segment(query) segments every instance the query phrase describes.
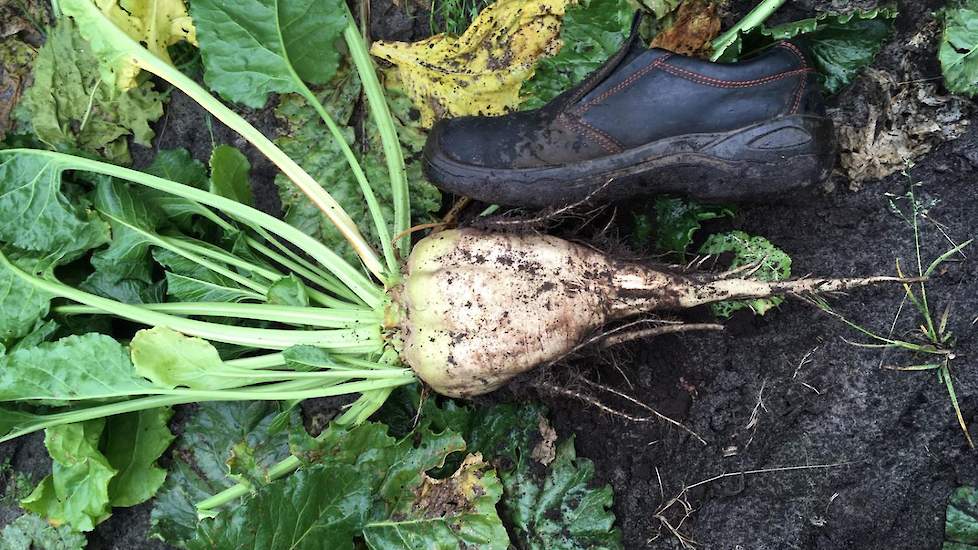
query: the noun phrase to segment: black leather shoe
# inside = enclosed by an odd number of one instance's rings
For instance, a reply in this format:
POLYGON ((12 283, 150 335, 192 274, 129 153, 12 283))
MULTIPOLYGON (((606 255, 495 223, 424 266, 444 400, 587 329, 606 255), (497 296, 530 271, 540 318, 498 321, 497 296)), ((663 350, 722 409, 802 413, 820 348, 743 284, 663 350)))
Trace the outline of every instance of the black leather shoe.
POLYGON ((594 192, 606 199, 622 199, 645 194, 675 193, 712 201, 745 201, 781 197, 826 179, 836 158, 832 123, 825 115, 816 73, 803 52, 791 42, 782 42, 756 58, 733 64, 718 64, 645 47, 636 33, 637 17, 630 37, 621 50, 577 87, 562 94, 542 108, 494 117, 464 117, 439 121, 430 131, 424 153, 425 174, 439 188, 488 202, 524 206, 551 206, 576 202, 594 192))

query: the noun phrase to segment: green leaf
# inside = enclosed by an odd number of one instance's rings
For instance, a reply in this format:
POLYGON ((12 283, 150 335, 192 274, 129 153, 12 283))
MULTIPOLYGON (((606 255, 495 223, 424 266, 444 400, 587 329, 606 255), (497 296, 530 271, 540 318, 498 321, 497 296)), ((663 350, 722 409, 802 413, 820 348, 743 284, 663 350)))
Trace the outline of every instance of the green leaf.
POLYGON ((894 22, 898 13, 895 7, 882 7, 864 11, 858 10, 841 14, 821 13, 817 17, 763 29, 763 33, 775 41, 796 37, 800 37, 808 47, 815 66, 824 77, 823 88, 828 94, 836 94, 853 80, 860 70, 870 64, 892 32, 894 22))
POLYGON ((226 145, 219 145, 213 149, 210 161, 211 170, 210 185, 210 192, 238 201, 249 206, 254 206, 254 199, 249 178, 250 164, 246 157, 236 148, 226 145))
POLYGON ((102 274, 109 283, 116 283, 124 279, 131 279, 145 283, 152 283, 151 236, 156 236, 156 230, 165 221, 165 214, 150 201, 136 188, 125 182, 117 180, 103 180, 97 185, 95 202, 97 210, 111 222, 112 236, 109 247, 93 255, 91 262, 96 271, 102 274))
POLYGON ((38 320, 31 332, 16 342, 9 350, 10 353, 19 350, 33 348, 49 340, 49 338, 57 332, 60 328, 57 322, 50 320, 44 321, 38 320))
POLYGON ((267 303, 272 304, 287 305, 304 307, 309 305, 309 300, 305 286, 300 279, 291 273, 289 276, 281 278, 270 286, 267 295, 267 303))
POLYGON ((338 64, 339 52, 335 45, 347 23, 345 7, 336 0, 244 0, 236 2, 224 2, 216 0, 196 0, 192 5, 192 15, 197 28, 207 85, 225 98, 255 108, 263 107, 270 93, 289 93, 302 91, 303 81, 313 84, 324 84, 332 77, 338 64))
MULTIPOLYGON (((699 250, 699 254, 713 254, 734 253, 730 269, 751 265, 758 267, 753 272, 752 277, 764 281, 777 281, 789 278, 791 274, 791 258, 784 252, 762 237, 752 236, 740 231, 711 235, 699 250)), ((713 313, 719 317, 728 317, 737 310, 749 308, 760 316, 784 301, 782 297, 741 301, 728 301, 712 305, 713 313)))
POLYGON ((232 513, 220 515, 216 520, 203 522, 198 529, 197 538, 187 547, 192 550, 210 550, 216 548, 260 548, 264 550, 319 550, 325 548, 338 550, 353 549, 353 538, 362 524, 371 503, 373 479, 356 467, 343 464, 332 464, 301 470, 282 481, 264 486, 245 504, 234 509, 232 513))
POLYGON ((207 341, 200 338, 186 336, 169 328, 159 326, 138 331, 130 343, 132 362, 136 373, 152 381, 156 386, 166 388, 186 387, 197 390, 210 390, 240 387, 255 382, 247 376, 247 371, 233 368, 223 362, 216 348, 207 341))
POLYGON ((253 291, 243 288, 236 282, 194 262, 167 250, 158 248, 153 250, 153 256, 156 261, 168 269, 165 275, 167 284, 167 294, 177 301, 188 302, 238 302, 244 300, 257 300, 262 301, 265 297, 253 291))
MULTIPOLYGON (((209 181, 206 169, 202 163, 193 158, 187 150, 183 149, 160 150, 151 164, 142 171, 146 173, 203 190, 209 190, 209 181)), ((143 189, 142 195, 152 202, 165 213, 166 218, 184 232, 189 233, 201 232, 195 217, 206 214, 206 209, 200 204, 190 200, 157 190, 143 189)))
POLYGON ((149 146, 154 134, 149 125, 163 115, 162 96, 153 89, 152 82, 145 81, 129 91, 120 91, 110 82, 103 82, 97 59, 70 19, 62 19, 49 33, 35 63, 34 84, 24 95, 22 103, 29 116, 31 126, 39 139, 58 150, 70 150, 75 149, 102 156, 113 162, 127 164, 131 162, 126 139, 131 134, 137 144, 149 146))
POLYGON ((77 531, 91 531, 95 525, 107 518, 110 512, 108 488, 109 482, 116 472, 97 448, 105 425, 104 418, 80 423, 70 424, 47 429, 45 436, 45 445, 53 461, 52 474, 43 479, 31 494, 20 503, 24 508, 39 515, 55 526, 66 525, 77 531))
POLYGON ((677 198, 660 197, 654 202, 657 251, 674 252, 684 257, 688 247, 692 242, 695 234, 701 227, 701 222, 725 216, 731 216, 732 212, 728 209, 722 207, 702 205, 693 201, 677 198))
POLYGON ((55 527, 34 514, 26 514, 19 517, 0 531, 0 550, 80 550, 86 547, 87 541, 84 535, 73 532, 66 526, 55 527))
POLYGON ((247 445, 256 465, 265 470, 289 455, 288 432, 270 433, 269 428, 279 411, 275 403, 263 402, 201 403, 185 425, 172 453, 173 462, 163 488, 155 499, 151 516, 151 533, 183 549, 194 536, 198 519, 195 504, 230 486, 228 463, 236 447, 240 454, 242 444, 247 445))
POLYGON ((153 159, 152 163, 143 170, 143 172, 200 189, 208 189, 207 171, 204 165, 192 157, 186 149, 172 149, 160 150, 153 159))
POLYGON ((944 10, 944 28, 938 56, 940 61, 947 88, 953 92, 974 96, 978 93, 978 0, 960 0, 944 10))
POLYGON ((174 438, 168 427, 168 422, 173 413, 169 407, 153 409, 113 416, 106 420, 106 437, 102 447, 109 464, 119 472, 109 483, 109 493, 112 506, 125 507, 142 503, 154 496, 165 480, 166 471, 156 465, 156 461, 170 445, 174 438))
POLYGON ((100 245, 108 240, 108 226, 92 214, 71 201, 62 190, 62 168, 56 160, 37 155, 24 155, 9 151, 0 151, 0 241, 26 251, 41 252, 57 256, 71 256, 100 245))
POLYGON ((158 281, 151 284, 138 280, 128 279, 119 280, 114 276, 99 271, 95 271, 77 287, 81 290, 124 303, 134 304, 160 303, 164 301, 166 288, 162 281, 158 281))
POLYGON ((815 67, 823 77, 823 90, 829 95, 837 93, 854 79, 858 72, 871 63, 891 33, 898 11, 894 6, 884 6, 868 10, 854 10, 842 13, 823 12, 812 18, 786 23, 772 27, 761 26, 737 38, 723 48, 720 60, 726 62, 738 60, 743 51, 756 51, 771 46, 778 40, 796 39, 805 45, 810 53, 815 67))
POLYGON ((69 336, 55 342, 43 343, 33 348, 21 349, 0 358, 0 401, 33 400, 49 404, 63 404, 75 400, 94 400, 127 397, 134 393, 142 393, 153 386, 136 375, 125 348, 109 336, 95 333, 69 336))
POLYGON ((951 494, 946 513, 944 550, 973 550, 978 549, 978 490, 974 487, 960 487, 951 494))
MULTIPOLYGON (((48 314, 51 296, 38 290, 5 267, 0 264, 0 346, 11 346, 16 340, 28 335, 42 318, 48 314)), ((32 262, 26 262, 15 257, 8 256, 20 269, 27 269, 32 262)))
MULTIPOLYGON (((560 35, 562 46, 556 55, 541 60, 537 65, 535 73, 521 88, 523 99, 522 108, 539 108, 561 93, 583 81, 586 76, 600 66, 615 52, 619 49, 628 35, 634 11, 632 5, 626 0, 582 0, 566 8, 560 35)), ((656 15, 661 18, 678 4, 678 0, 655 0, 656 15)))

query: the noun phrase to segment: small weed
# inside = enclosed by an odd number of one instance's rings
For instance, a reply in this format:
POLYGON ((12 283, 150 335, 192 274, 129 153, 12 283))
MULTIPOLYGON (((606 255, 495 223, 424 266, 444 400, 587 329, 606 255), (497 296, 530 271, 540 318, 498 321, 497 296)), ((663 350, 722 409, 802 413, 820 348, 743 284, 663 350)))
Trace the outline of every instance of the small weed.
POLYGON ((0 506, 9 507, 18 507, 20 501, 28 496, 33 491, 33 483, 29 476, 23 472, 15 471, 7 459, 0 463, 0 486, 2 486, 2 490, 0 490, 0 506))
POLYGON ((441 32, 445 32, 454 35, 460 35, 466 30, 472 21, 490 2, 489 0, 433 0, 431 4, 430 17, 430 26, 432 33, 436 34, 441 32))
MULTIPOLYGON (((897 313, 898 319, 906 302, 910 302, 919 313, 920 325, 905 338, 885 336, 865 328, 847 319, 835 311, 822 299, 813 300, 818 306, 871 339, 874 343, 851 343, 860 347, 901 349, 910 352, 917 358, 921 359, 920 363, 903 366, 882 365, 887 369, 907 372, 924 371, 935 371, 939 383, 945 386, 958 422, 969 446, 974 449, 974 443, 960 408, 952 377, 952 363, 956 357, 954 350, 955 339, 948 326, 951 309, 951 303, 946 305, 939 317, 934 315, 931 303, 928 298, 925 279, 933 274, 938 267, 972 243, 973 239, 960 244, 954 244, 941 225, 927 216, 926 209, 936 203, 919 202, 914 192, 915 186, 912 182, 906 195, 899 197, 890 196, 890 209, 912 226, 914 237, 917 273, 922 280, 918 283, 904 283, 905 299, 897 313), (923 218, 935 224, 941 232, 954 246, 931 262, 925 269, 922 259, 918 218, 923 218), (900 206, 901 200, 909 203, 909 212, 905 212, 900 206)), ((897 260, 896 269, 900 277, 907 277, 897 260)))

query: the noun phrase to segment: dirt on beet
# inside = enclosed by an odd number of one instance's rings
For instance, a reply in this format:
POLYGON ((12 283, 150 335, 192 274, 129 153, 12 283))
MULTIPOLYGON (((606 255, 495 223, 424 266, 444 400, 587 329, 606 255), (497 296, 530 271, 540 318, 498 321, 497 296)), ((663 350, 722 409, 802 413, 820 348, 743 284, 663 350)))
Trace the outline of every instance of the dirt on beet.
MULTIPOLYGON (((483 401, 541 401, 549 407, 551 424, 561 438, 576 435, 578 454, 594 461, 599 483, 610 483, 616 492, 614 510, 627 548, 675 549, 687 544, 710 549, 940 549, 948 496, 957 486, 978 484, 978 453, 968 448, 942 383, 933 372, 901 372, 883 368, 911 364, 914 359, 904 354, 852 345, 864 339, 845 324, 807 303, 791 299, 764 317, 736 314, 723 333, 699 332, 632 342, 615 349, 592 352, 520 380, 483 401), (569 395, 580 394, 637 418, 649 412, 594 384, 628 395, 683 423, 704 440, 657 420, 635 421, 601 411, 569 395)), ((845 175, 838 173, 818 197, 784 205, 741 205, 735 218, 711 225, 708 230, 738 229, 767 238, 793 257, 792 273, 843 277, 893 273, 896 259, 908 270, 916 267, 913 230, 890 206, 915 183, 918 200, 927 208, 919 239, 925 262, 973 236, 978 218, 978 128, 965 125, 975 106, 964 101, 960 139, 933 143, 930 151, 903 172, 853 188, 845 175)), ((978 253, 973 246, 946 264, 926 286, 932 309, 939 314, 949 307, 948 328, 954 335, 953 381, 965 421, 978 430, 978 264, 964 257, 978 253)), ((214 143, 229 143, 249 153, 259 206, 272 213, 278 210, 273 167, 233 133, 214 122, 185 96, 173 93, 153 149, 133 148, 137 167, 146 165, 156 149, 184 147, 205 162, 214 143)), ((929 77, 940 94, 936 14, 943 1, 903 2, 896 32, 872 67, 901 79, 910 68, 917 79, 929 77)), ((885 285, 830 298, 832 306, 851 320, 879 331, 907 338, 920 323, 899 287, 885 285)), ((90 549, 161 549, 169 546, 146 538, 150 504, 118 510, 90 536, 90 549)), ((430 31, 429 15, 420 4, 373 0, 370 27, 374 39, 418 40, 430 31)), ((565 222, 549 230, 626 255, 629 210, 619 205, 586 222, 565 222)), ((38 482, 51 468, 41 433, 0 445, 0 458, 38 482)), ((798 19, 820 10, 872 7, 876 2, 849 0, 798 0, 783 7, 774 22, 798 19)), ((836 98, 832 107, 848 116, 887 100, 860 80, 836 98)), ((307 424, 320 423, 338 403, 327 399, 306 404, 307 424)), ((754 0, 733 0, 723 10, 725 27, 746 13, 754 0)), ((248 114, 260 129, 273 131, 276 121, 268 109, 248 114)), ((707 322, 712 319, 706 310, 686 313, 683 320, 707 322)), ((0 526, 20 512, 10 505, 0 507, 0 526)), ((13 477, 0 475, 0 486, 7 486, 13 477)))

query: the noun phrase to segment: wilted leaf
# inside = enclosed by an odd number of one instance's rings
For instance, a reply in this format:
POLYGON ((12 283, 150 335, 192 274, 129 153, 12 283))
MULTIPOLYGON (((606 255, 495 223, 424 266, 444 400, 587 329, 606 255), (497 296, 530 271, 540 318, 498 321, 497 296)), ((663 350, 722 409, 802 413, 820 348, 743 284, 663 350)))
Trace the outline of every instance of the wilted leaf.
POLYGON ((811 55, 816 69, 823 75, 823 89, 828 94, 834 94, 850 83, 859 72, 870 64, 891 33, 895 19, 898 13, 895 7, 886 6, 867 10, 854 10, 842 13, 823 12, 812 18, 786 23, 772 27, 759 26, 720 49, 720 61, 733 61, 739 59, 743 51, 756 51, 766 48, 778 40, 795 39, 804 44, 811 55))
POLYGON ((70 528, 66 526, 55 527, 34 514, 26 514, 19 517, 0 531, 0 550, 80 550, 86 547, 87 541, 83 534, 72 532, 70 528))
POLYGON ((494 508, 502 495, 502 487, 495 473, 483 460, 481 454, 469 454, 455 473, 446 479, 434 479, 422 473, 422 483, 408 494, 400 496, 391 517, 366 523, 363 527, 363 536, 368 546, 374 550, 428 548, 458 548, 473 547, 488 550, 509 548, 508 536, 494 508))
POLYGON ((105 425, 104 418, 80 423, 69 424, 47 429, 45 436, 45 445, 53 461, 52 474, 44 478, 31 494, 20 503, 24 508, 39 515, 55 526, 67 525, 75 531, 90 531, 99 523, 109 516, 110 510, 108 487, 110 480, 117 473, 98 449, 98 443, 105 425))
MULTIPOLYGON (((183 0, 60 0, 61 8, 66 14, 77 18, 84 29, 87 24, 94 35, 99 32, 98 26, 84 16, 90 13, 85 5, 94 2, 103 16, 132 39, 141 44, 156 56, 172 65, 167 48, 184 40, 196 44, 194 25, 186 10, 183 0)), ((103 52, 102 79, 111 88, 128 90, 139 85, 137 78, 141 69, 130 56, 108 51, 103 52)))
POLYGON ((978 491, 973 487, 960 487, 951 495, 946 512, 946 517, 943 550, 978 550, 978 491))
MULTIPOLYGON (((552 461, 544 468, 534 456, 536 448, 552 437, 541 421, 547 416, 543 406, 532 404, 512 405, 508 404, 477 408, 461 407, 450 401, 440 405, 435 404, 436 399, 426 399, 419 418, 433 430, 451 430, 462 434, 466 442, 466 453, 481 453, 487 462, 495 464, 504 490, 498 509, 509 519, 514 547, 538 550, 562 549, 573 550, 621 549, 621 535, 614 527, 614 515, 610 510, 613 496, 610 487, 593 487, 594 466, 590 461, 575 457, 572 439, 558 444, 552 461)), ((410 425, 416 413, 417 395, 408 390, 400 390, 379 413, 393 423, 401 414, 410 425)), ((448 459, 452 469, 458 463, 448 459)))
POLYGON ((0 36, 0 140, 4 139, 6 132, 12 128, 11 115, 30 79, 31 67, 37 52, 34 46, 22 41, 17 36, 0 36))
MULTIPOLYGON (((733 259, 729 267, 733 269, 746 266, 753 266, 751 277, 764 281, 776 281, 788 279, 791 274, 791 258, 763 237, 751 236, 741 231, 734 231, 726 233, 710 235, 699 250, 700 254, 714 254, 733 253, 733 259)), ((784 301, 780 296, 773 298, 723 302, 712 305, 713 313, 719 317, 728 317, 735 311, 748 307, 758 315, 762 315, 784 301)))
POLYGON ((956 139, 964 134, 971 122, 974 106, 965 99, 940 93, 937 84, 919 73, 895 74, 870 68, 856 84, 859 93, 867 101, 847 108, 829 111, 836 124, 841 155, 840 165, 850 181, 850 187, 857 188, 865 181, 883 178, 904 169, 910 163, 940 144, 956 139))
MULTIPOLYGON (((287 130, 275 143, 294 159, 330 193, 357 223, 360 230, 367 238, 376 241, 376 231, 359 187, 339 147, 314 110, 300 96, 290 95, 282 98, 275 112, 286 124, 287 130)), ((387 96, 405 157, 411 203, 411 220, 415 224, 428 222, 441 205, 440 193, 424 179, 418 159, 426 137, 411 118, 410 103, 404 95, 389 89, 387 96)), ((276 178, 286 222, 319 240, 352 262, 360 261, 335 227, 294 184, 282 175, 276 178)), ((358 156, 379 203, 382 215, 390 227, 394 214, 391 188, 379 135, 374 124, 367 120, 366 131, 356 149, 366 148, 366 153, 358 156)), ((349 145, 354 142, 355 130, 349 126, 360 89, 359 81, 353 72, 344 68, 338 72, 335 79, 316 95, 340 127, 349 145)))
MULTIPOLYGON (((236 452, 241 454, 245 445, 257 470, 246 473, 249 478, 263 477, 266 469, 289 455, 288 431, 271 433, 268 428, 279 413, 278 404, 267 402, 201 403, 185 425, 172 453, 173 461, 163 488, 155 500, 151 514, 151 533, 182 549, 193 538, 198 519, 195 504, 236 483, 228 477, 230 471, 228 463, 236 452)), ((294 417, 293 429, 303 429, 294 417)))
POLYGON ((480 13, 461 37, 440 34, 414 43, 392 42, 376 42, 371 49, 372 54, 394 64, 394 68, 387 71, 388 78, 396 78, 421 114, 421 125, 428 128, 439 118, 467 115, 496 115, 517 109, 521 85, 532 75, 537 62, 541 57, 555 53, 559 47, 558 35, 567 0, 498 0, 480 13))
POLYGON ((47 40, 38 55, 34 68, 34 82, 24 95, 22 103, 34 131, 40 140, 57 149, 78 149, 102 156, 113 162, 127 164, 131 162, 126 137, 131 134, 136 143, 148 146, 154 134, 149 124, 163 115, 162 96, 153 89, 152 82, 133 83, 128 91, 121 91, 102 80, 97 59, 70 19, 62 19, 48 34, 47 40))
POLYGON ((939 52, 939 57, 947 88, 953 92, 973 96, 978 94, 978 0, 959 0, 946 8, 944 12, 944 30, 939 52))
POLYGON ((865 11, 858 10, 840 14, 822 13, 813 18, 762 29, 762 33, 774 40, 780 40, 798 37, 808 48, 815 66, 824 77, 823 88, 829 94, 835 94, 851 82, 861 69, 871 64, 876 55, 892 32, 894 22, 898 14, 896 7, 883 7, 865 11))
POLYGON ((563 20, 556 54, 540 60, 533 75, 520 90, 522 108, 537 108, 545 104, 565 90, 577 85, 590 73, 596 69, 621 47, 627 37, 635 10, 628 0, 579 0, 568 5, 563 20))

